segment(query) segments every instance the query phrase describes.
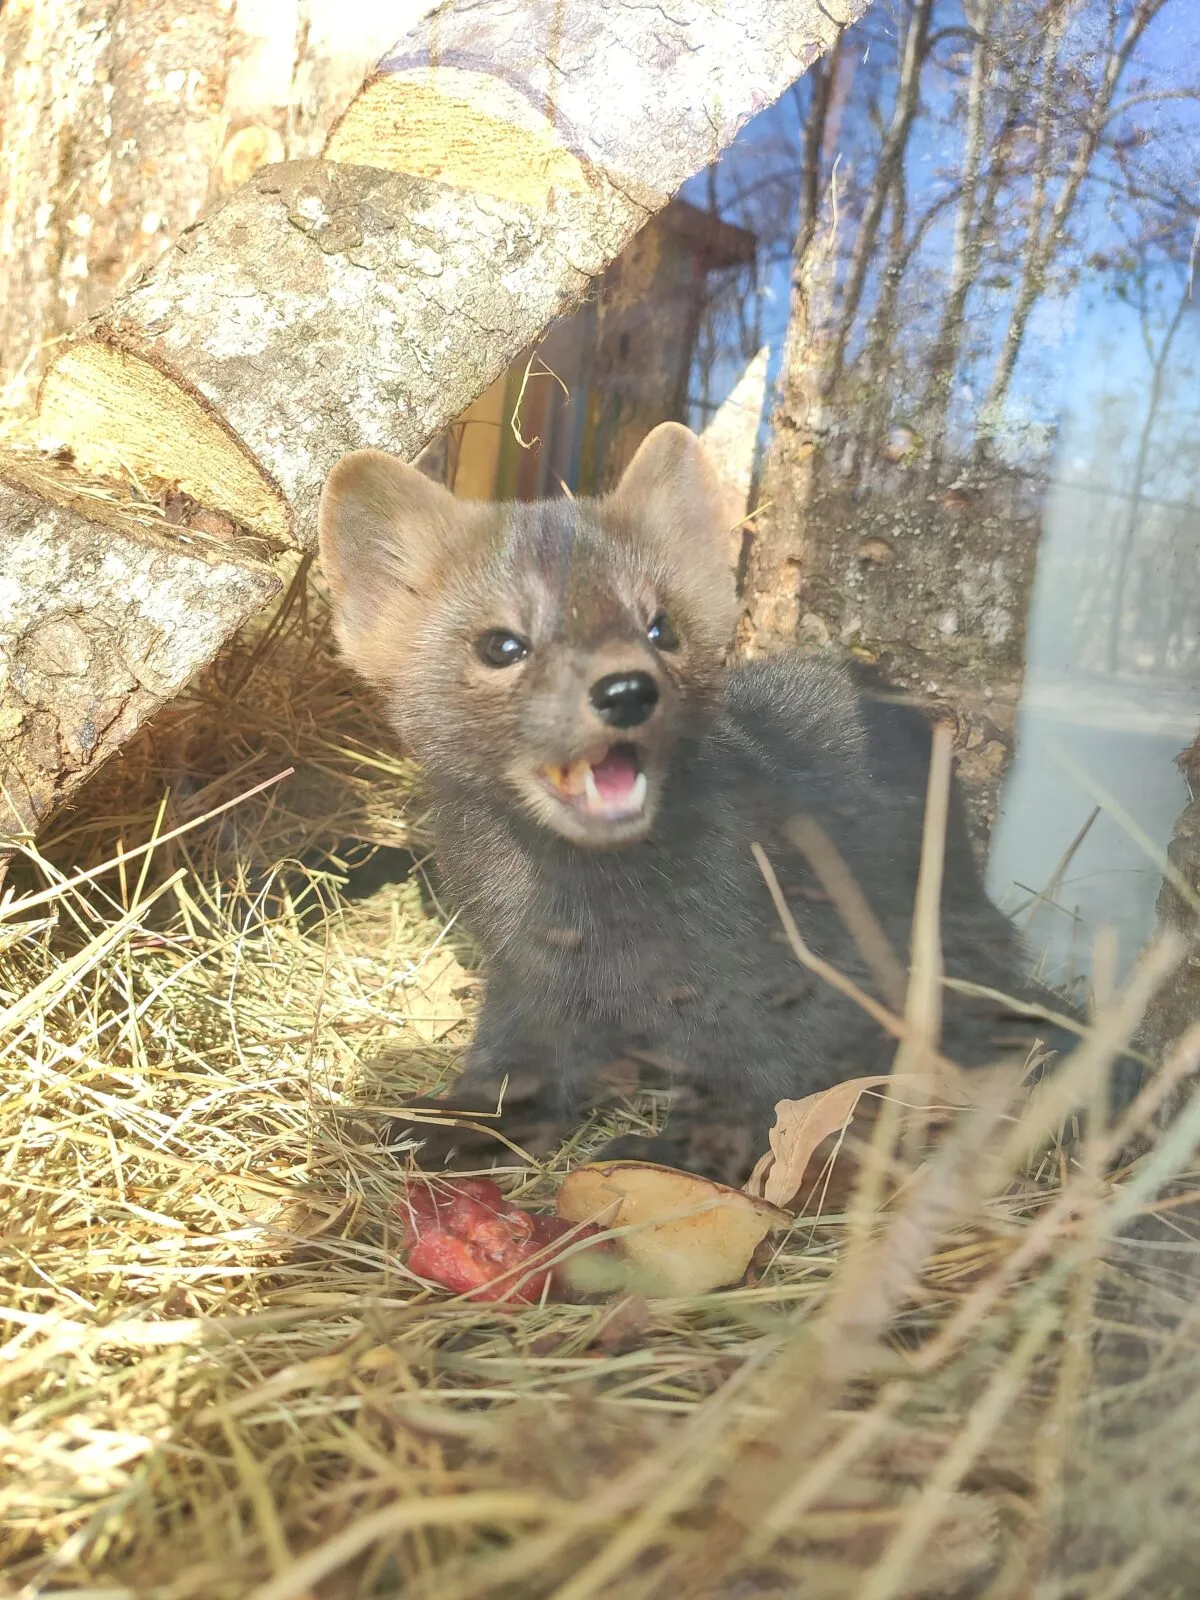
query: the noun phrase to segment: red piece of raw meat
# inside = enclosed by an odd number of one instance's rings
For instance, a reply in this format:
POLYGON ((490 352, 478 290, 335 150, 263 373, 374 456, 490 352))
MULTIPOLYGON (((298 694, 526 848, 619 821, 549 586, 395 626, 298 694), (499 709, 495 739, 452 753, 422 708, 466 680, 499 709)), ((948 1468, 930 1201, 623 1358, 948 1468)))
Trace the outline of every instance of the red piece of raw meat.
POLYGON ((492 1180, 468 1178, 410 1184, 398 1204, 408 1249, 407 1264, 413 1274, 479 1300, 534 1303, 562 1288, 563 1272, 546 1263, 552 1245, 569 1232, 575 1238, 594 1237, 602 1231, 591 1224, 573 1225, 553 1215, 533 1215, 506 1201, 499 1187, 492 1180))

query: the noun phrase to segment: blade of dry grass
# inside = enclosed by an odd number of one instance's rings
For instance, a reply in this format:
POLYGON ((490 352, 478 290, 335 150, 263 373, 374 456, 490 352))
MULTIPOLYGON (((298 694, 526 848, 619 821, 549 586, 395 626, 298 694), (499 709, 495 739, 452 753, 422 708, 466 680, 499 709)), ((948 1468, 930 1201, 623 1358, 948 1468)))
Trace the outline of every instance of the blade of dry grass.
MULTIPOLYGON (((755 841, 751 849, 779 917, 790 947, 798 962, 859 1006, 890 1035, 900 1041, 907 1037, 907 1023, 900 1017, 895 1015, 844 974, 810 949, 800 933, 773 868, 761 845, 755 841)), ((950 1062, 935 1051, 933 1061, 939 1070, 955 1076, 958 1069, 950 1062)))
POLYGON ((924 1071, 929 1057, 936 1053, 941 1026, 941 992, 942 958, 940 928, 945 842, 948 820, 952 762, 952 737, 949 727, 940 723, 933 728, 927 798, 923 826, 922 848, 914 908, 910 975, 905 1004, 906 1034, 901 1040, 893 1070, 899 1073, 924 1071))

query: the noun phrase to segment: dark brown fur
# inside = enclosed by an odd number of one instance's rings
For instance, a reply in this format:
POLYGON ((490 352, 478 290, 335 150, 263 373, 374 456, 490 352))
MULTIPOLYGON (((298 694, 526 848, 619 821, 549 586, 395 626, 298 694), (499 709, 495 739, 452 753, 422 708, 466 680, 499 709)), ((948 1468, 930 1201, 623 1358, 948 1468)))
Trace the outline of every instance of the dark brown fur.
MULTIPOLYGON (((785 831, 798 812, 815 817, 837 844, 902 959, 906 956, 919 852, 929 732, 921 717, 866 695, 845 668, 791 655, 725 669, 734 602, 716 485, 692 434, 671 424, 653 433, 609 499, 501 507, 461 504, 413 470, 373 452, 347 457, 330 476, 321 505, 321 554, 333 590, 338 635, 349 660, 384 697, 390 716, 423 763, 445 883, 487 956, 487 997, 468 1064, 448 1103, 481 1111, 494 1106, 501 1078, 511 1077, 508 1130, 516 1139, 560 1135, 595 1094, 597 1069, 632 1050, 668 1060, 682 1097, 672 1158, 732 1173, 764 1138, 774 1102, 887 1066, 893 1047, 863 1012, 801 971, 780 936, 778 919, 749 847, 759 840, 770 856, 807 942, 870 989, 856 946, 785 831), (619 737, 634 744, 649 785, 645 817, 627 825, 586 827, 552 800, 537 775, 546 764, 586 755, 614 737, 591 711, 587 690, 604 672, 648 672, 661 692, 653 716, 619 737), (533 648, 521 665, 498 670, 480 661, 475 642, 495 627, 519 633, 533 648), (650 619, 665 610, 679 639, 676 652, 658 652, 646 638, 650 619)), ((942 933, 949 973, 1013 991, 1018 981, 1019 941, 982 889, 956 799, 948 847, 942 933)), ((947 1003, 945 1049, 967 1065, 996 1058, 997 1014, 951 996, 947 1003)))

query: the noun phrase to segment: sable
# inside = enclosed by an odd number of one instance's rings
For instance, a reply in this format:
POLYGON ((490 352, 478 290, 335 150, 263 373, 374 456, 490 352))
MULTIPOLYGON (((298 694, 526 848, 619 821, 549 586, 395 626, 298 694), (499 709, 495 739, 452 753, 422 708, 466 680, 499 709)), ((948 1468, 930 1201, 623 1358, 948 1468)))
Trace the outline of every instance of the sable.
MULTIPOLYGON (((720 487, 693 434, 673 423, 652 432, 610 497, 522 506, 465 505, 409 467, 375 451, 350 454, 332 473, 321 501, 320 544, 344 654, 381 695, 388 714, 423 764, 444 882, 487 957, 488 993, 465 1071, 448 1104, 493 1111, 507 1078, 500 1133, 535 1154, 550 1148, 598 1094, 603 1066, 618 1057, 665 1060, 672 1075, 673 1115, 652 1156, 731 1181, 744 1176, 780 1101, 889 1068, 895 1045, 885 1006, 904 984, 921 860, 931 730, 918 713, 876 697, 867 678, 831 661, 789 653, 726 669, 735 608, 720 487), (804 945, 851 983, 802 983, 759 860, 804 945), (849 916, 841 871, 866 899, 849 916)), ((1019 938, 983 890, 956 790, 949 793, 940 910, 945 973, 1016 996, 1024 992, 1019 938)), ((949 990, 941 1007, 941 1051, 963 1067, 982 1066, 1012 1052, 1015 1028, 996 1001, 949 990)), ((510 1147, 460 1130, 422 1130, 425 1160, 511 1158, 510 1147)), ((1033 1045, 1037 1026, 1027 1018, 1015 1031, 1018 1050, 1033 1045)))

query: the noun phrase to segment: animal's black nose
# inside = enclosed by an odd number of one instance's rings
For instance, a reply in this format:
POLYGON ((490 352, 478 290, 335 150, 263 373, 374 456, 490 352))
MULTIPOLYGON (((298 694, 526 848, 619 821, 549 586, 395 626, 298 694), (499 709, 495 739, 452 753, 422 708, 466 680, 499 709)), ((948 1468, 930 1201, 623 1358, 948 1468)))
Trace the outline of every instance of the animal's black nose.
POLYGON ((628 728, 641 724, 649 718, 659 698, 659 689, 653 678, 645 672, 620 672, 606 675, 591 686, 590 699, 593 707, 603 720, 613 727, 628 728))

